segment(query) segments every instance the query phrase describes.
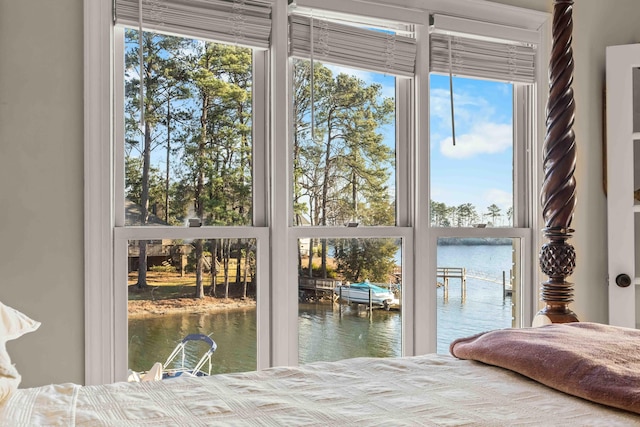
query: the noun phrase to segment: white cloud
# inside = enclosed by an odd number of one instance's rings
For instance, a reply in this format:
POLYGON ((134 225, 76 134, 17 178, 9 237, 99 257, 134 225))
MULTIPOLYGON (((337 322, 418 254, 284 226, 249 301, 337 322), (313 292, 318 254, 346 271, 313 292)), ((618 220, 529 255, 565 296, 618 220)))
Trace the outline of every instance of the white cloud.
POLYGON ((467 133, 456 135, 456 146, 453 145, 452 137, 448 137, 439 142, 440 151, 444 156, 452 158, 468 158, 480 154, 490 154, 503 152, 512 146, 512 129, 511 125, 485 122, 483 123, 475 123, 467 133))
POLYGON ((513 199, 512 194, 503 190, 497 189, 489 189, 483 195, 487 205, 495 204, 502 209, 501 214, 505 214, 508 209, 513 206, 513 199))
MULTIPOLYGON (((495 111, 494 107, 484 98, 472 95, 463 91, 457 91, 454 87, 454 106, 456 122, 457 127, 461 123, 471 123, 484 121, 488 121, 495 111)), ((435 89, 430 92, 430 114, 437 122, 444 125, 451 126, 451 108, 450 91, 447 89, 435 89)))
POLYGON ((441 89, 433 89, 430 94, 430 100, 429 105, 430 113, 433 119, 442 124, 446 124, 450 127, 451 118, 450 114, 450 104, 449 91, 441 89))

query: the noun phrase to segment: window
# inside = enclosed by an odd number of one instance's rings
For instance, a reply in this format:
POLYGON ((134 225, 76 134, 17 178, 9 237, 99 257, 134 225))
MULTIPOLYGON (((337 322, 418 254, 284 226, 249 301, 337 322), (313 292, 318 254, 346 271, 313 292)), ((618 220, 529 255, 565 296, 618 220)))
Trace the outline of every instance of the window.
MULTIPOLYGON (((466 85, 485 84, 489 91, 503 91, 513 103, 499 130, 506 136, 497 176, 469 175, 508 196, 488 203, 470 200, 482 190, 462 192, 470 176, 438 173, 436 144, 447 139, 433 123, 441 93, 445 109, 449 69, 436 69, 427 52, 437 49, 430 34, 472 34, 471 40, 526 45, 543 57, 546 14, 455 0, 446 5, 452 15, 466 16, 462 30, 443 11, 430 23, 430 0, 418 9, 406 9, 398 2, 374 3, 354 16, 355 2, 228 0, 209 1, 189 19, 176 13, 181 1, 142 2, 142 24, 138 0, 116 0, 116 25, 105 27, 113 13, 110 1, 86 1, 86 216, 87 384, 124 379, 128 368, 138 370, 167 356, 155 343, 171 347, 188 332, 212 332, 217 345, 212 372, 228 372, 365 355, 392 356, 442 351, 443 335, 465 331, 458 323, 447 333, 440 328, 452 322, 443 309, 464 298, 467 309, 486 302, 473 296, 471 266, 449 260, 452 239, 479 239, 500 243, 491 266, 492 280, 505 278, 505 283, 482 282, 498 300, 487 304, 501 321, 524 325, 532 319, 537 283, 534 267, 537 181, 537 138, 544 85, 523 82, 492 68, 492 75, 453 70, 454 116, 458 131, 456 145, 464 148, 466 124, 460 90, 466 85), (128 303, 147 293, 236 293, 256 300, 255 308, 238 312, 197 313, 160 323, 128 315, 128 303), (466 293, 459 279, 440 277, 444 267, 466 267, 466 293), (447 208, 472 203, 478 215, 447 216, 447 208), (134 290, 145 274, 152 290, 134 290), (142 38, 144 75, 140 79, 140 34, 142 38), (459 198, 440 197, 439 189, 455 192, 459 198), (207 89, 217 89, 206 105, 207 89), (232 331, 232 339, 218 331, 232 331)), ((532 82, 542 83, 546 73, 534 57, 532 82)), ((447 169, 467 170, 470 164, 458 158, 447 169)), ((465 262, 477 256, 469 246, 465 262)))
POLYGON ((530 131, 520 109, 532 102, 530 98, 535 68, 535 51, 531 43, 487 38, 488 34, 471 34, 464 32, 473 26, 465 20, 435 14, 431 34, 430 117, 430 212, 431 232, 436 236, 438 303, 438 352, 447 353, 449 343, 454 339, 493 329, 521 326, 527 270, 532 268, 529 258, 524 257, 531 245, 531 214, 528 190, 531 180, 527 172, 532 142, 530 131))
MULTIPOLYGON (((200 15, 173 22, 179 3, 168 2, 165 6, 149 5, 137 27, 128 26, 129 19, 137 19, 138 2, 116 1, 117 26, 114 30, 116 86, 123 89, 116 105, 115 167, 124 173, 115 173, 115 289, 128 303, 127 339, 128 370, 144 373, 156 362, 165 362, 175 347, 189 334, 208 335, 217 346, 210 373, 220 373, 251 370, 268 365, 268 353, 259 356, 257 327, 259 312, 268 320, 268 282, 268 266, 259 258, 266 259, 268 243, 266 230, 260 227, 264 217, 264 181, 259 178, 265 167, 265 158, 255 159, 255 154, 264 151, 266 132, 263 121, 255 118, 266 114, 264 105, 266 50, 258 48, 269 38, 269 3, 258 1, 239 4, 228 10, 226 2, 210 4, 192 12, 200 15), (253 10, 264 9, 258 32, 253 33, 253 10), (203 18, 218 24, 212 34, 201 22, 203 18), (218 15, 227 13, 227 20, 220 24, 218 15), (243 20, 247 28, 230 25, 243 20), (176 313, 170 310, 173 306, 183 307, 176 313), (158 316, 164 309, 170 314, 158 316), (193 32, 205 38, 192 37, 193 32)), ((195 365, 203 349, 188 345, 187 360, 195 365)))
POLYGON ((407 134, 399 135, 397 126, 406 126, 399 107, 412 101, 407 89, 414 73, 415 61, 415 39, 398 33, 392 24, 358 22, 356 17, 335 15, 330 18, 318 18, 325 11, 296 9, 290 18, 293 105, 292 109, 293 145, 292 151, 294 228, 290 232, 299 238, 298 277, 300 295, 298 309, 298 362, 303 363, 320 360, 334 360, 360 356, 403 355, 402 311, 408 301, 402 297, 403 247, 412 241, 409 237, 402 238, 411 230, 401 217, 408 209, 407 201, 396 189, 408 187, 408 174, 398 174, 399 159, 406 158, 410 142, 407 134), (315 228, 316 236, 304 234, 308 228, 315 228), (382 230, 394 237, 381 237, 378 233, 382 230))

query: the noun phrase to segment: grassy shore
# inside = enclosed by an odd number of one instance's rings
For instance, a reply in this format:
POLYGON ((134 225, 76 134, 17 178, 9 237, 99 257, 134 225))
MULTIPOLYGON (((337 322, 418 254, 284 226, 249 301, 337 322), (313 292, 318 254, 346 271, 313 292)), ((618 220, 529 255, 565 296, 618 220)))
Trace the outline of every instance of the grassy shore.
POLYGON ((242 286, 231 284, 229 288, 229 298, 224 298, 224 285, 216 285, 216 297, 208 295, 210 288, 207 283, 205 287, 205 296, 201 298, 195 298, 195 274, 181 276, 177 273, 159 272, 147 272, 147 279, 148 287, 139 290, 136 285, 138 273, 134 272, 129 275, 128 282, 128 313, 130 317, 164 315, 182 313, 210 313, 227 310, 255 308, 256 302, 252 297, 242 298, 242 286))

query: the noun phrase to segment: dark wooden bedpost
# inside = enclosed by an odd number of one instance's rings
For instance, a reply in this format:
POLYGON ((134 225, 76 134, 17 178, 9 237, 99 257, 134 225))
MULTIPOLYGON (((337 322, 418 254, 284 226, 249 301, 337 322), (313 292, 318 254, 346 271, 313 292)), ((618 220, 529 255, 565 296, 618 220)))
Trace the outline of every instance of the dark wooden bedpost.
POLYGON ((543 148, 544 181, 541 191, 541 201, 545 223, 544 234, 549 241, 542 246, 540 254, 540 267, 549 279, 542 284, 541 297, 546 306, 535 316, 534 326, 550 323, 565 323, 578 321, 577 316, 568 307, 573 300, 573 284, 565 280, 573 273, 575 266, 575 251, 573 246, 567 243, 573 231, 570 227, 576 203, 576 182, 574 176, 576 161, 576 147, 573 127, 575 106, 572 86, 574 64, 571 44, 573 24, 572 15, 574 0, 554 0, 552 36, 552 49, 549 70, 549 96, 547 105, 546 136, 543 148))

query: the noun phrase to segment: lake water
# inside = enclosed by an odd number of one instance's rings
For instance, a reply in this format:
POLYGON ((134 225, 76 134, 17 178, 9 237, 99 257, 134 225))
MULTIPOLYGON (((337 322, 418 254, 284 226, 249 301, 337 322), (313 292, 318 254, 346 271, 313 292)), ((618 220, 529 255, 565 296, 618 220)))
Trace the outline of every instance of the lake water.
MULTIPOLYGON (((217 348, 213 356, 212 373, 237 372, 255 370, 257 349, 256 336, 256 309, 240 309, 231 311, 211 314, 184 314, 129 319, 129 368, 136 371, 148 370, 157 361, 164 362, 176 345, 188 334, 195 333, 212 334, 211 338, 216 342, 217 348)), ((187 366, 194 366, 207 347, 200 343, 194 343, 193 352, 187 352, 187 366)))
POLYGON ((512 245, 484 245, 464 246, 453 245, 438 247, 438 267, 465 267, 468 273, 467 277, 466 298, 462 298, 459 280, 451 279, 449 289, 448 301, 444 301, 444 289, 440 286, 437 291, 438 300, 437 307, 437 326, 438 336, 437 349, 438 353, 448 353, 449 343, 454 339, 493 329, 511 327, 513 318, 511 297, 503 297, 502 275, 504 271, 508 279, 512 265, 512 245), (482 277, 500 281, 500 283, 473 277, 477 272, 482 277))
MULTIPOLYGON (((137 371, 149 369, 156 361, 163 362, 180 340, 190 333, 209 333, 219 346, 213 356, 213 373, 236 372, 256 369, 256 317, 254 308, 211 314, 166 315, 129 320, 129 367, 137 371)), ((371 316, 361 307, 327 303, 299 303, 299 359, 301 364, 319 360, 337 360, 351 357, 368 356, 384 357, 401 355, 401 312, 376 309, 371 316)), ((443 286, 437 289, 438 340, 437 353, 447 353, 449 344, 453 339, 492 329, 512 326, 511 297, 503 298, 502 284, 467 276, 466 298, 462 298, 460 280, 450 279, 448 297, 445 301, 443 286)), ((512 247, 508 245, 478 245, 470 246, 453 245, 438 247, 438 267, 463 267, 472 272, 481 272, 482 276, 501 280, 503 270, 508 276, 512 261, 512 247)), ((191 364, 196 362, 202 348, 187 356, 191 364)))

